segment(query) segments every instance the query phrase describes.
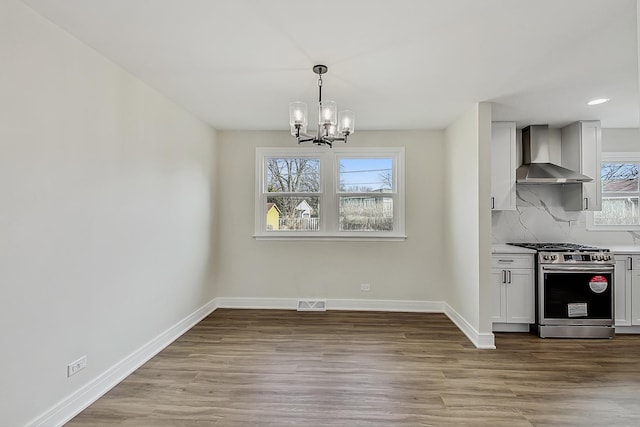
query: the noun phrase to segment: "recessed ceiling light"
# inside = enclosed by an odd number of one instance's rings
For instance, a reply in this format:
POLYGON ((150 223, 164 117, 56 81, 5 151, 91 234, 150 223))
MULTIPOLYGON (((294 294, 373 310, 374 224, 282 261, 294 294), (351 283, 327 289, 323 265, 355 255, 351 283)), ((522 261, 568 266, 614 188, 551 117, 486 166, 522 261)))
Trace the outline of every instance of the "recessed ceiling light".
POLYGON ((594 99, 588 102, 587 104, 591 106, 596 105, 602 104, 607 102, 611 99, 605 98, 597 98, 599 99, 594 99))

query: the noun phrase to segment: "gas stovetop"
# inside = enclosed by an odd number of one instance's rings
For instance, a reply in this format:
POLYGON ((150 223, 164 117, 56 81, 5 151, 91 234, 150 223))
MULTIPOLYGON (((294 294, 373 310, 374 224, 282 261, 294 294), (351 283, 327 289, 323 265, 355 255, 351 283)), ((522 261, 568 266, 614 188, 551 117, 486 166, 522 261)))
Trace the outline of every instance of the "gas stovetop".
POLYGON ((596 265, 613 263, 613 257, 608 253, 609 249, 571 243, 509 243, 507 244, 535 250, 538 252, 537 260, 539 264, 568 264, 577 265, 596 264, 596 265))
POLYGON ((535 250, 541 252, 541 251, 548 252, 609 252, 609 249, 602 248, 591 246, 572 243, 507 243, 510 245, 522 247, 535 250))

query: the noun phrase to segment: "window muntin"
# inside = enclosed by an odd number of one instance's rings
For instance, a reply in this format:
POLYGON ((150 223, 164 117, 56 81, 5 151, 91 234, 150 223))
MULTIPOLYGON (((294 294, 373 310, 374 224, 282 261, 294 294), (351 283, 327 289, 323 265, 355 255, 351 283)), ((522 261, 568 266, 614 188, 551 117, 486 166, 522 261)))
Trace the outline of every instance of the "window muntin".
POLYGON ((256 215, 255 238, 381 238, 404 239, 404 171, 404 148, 303 148, 293 147, 289 148, 257 148, 256 153, 256 215))
POLYGON ((628 153, 603 153, 604 160, 601 165, 602 199, 602 210, 591 214, 588 218, 589 229, 596 230, 640 230, 640 179, 639 175, 640 167, 640 155, 628 153))

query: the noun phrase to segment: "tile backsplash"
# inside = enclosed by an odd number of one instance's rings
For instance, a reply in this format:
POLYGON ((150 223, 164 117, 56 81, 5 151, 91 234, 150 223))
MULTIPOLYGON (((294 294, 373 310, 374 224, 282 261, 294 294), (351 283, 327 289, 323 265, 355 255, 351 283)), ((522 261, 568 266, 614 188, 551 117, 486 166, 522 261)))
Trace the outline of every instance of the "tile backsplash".
POLYGON ((586 229, 587 212, 564 211, 561 185, 518 185, 516 190, 517 206, 516 211, 492 211, 492 243, 497 244, 512 242, 568 242, 597 245, 640 245, 640 232, 614 231, 590 231, 586 229))

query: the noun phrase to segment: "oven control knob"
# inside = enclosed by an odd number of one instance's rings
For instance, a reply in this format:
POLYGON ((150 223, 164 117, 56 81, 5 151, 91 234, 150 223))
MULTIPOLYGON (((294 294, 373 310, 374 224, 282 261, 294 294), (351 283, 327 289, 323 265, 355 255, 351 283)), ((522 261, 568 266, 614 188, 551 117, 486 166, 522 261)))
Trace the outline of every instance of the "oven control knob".
POLYGON ((544 255, 543 258, 544 260, 548 260, 549 258, 549 256, 548 255, 544 255))
POLYGON ((551 260, 556 260, 557 258, 557 256, 555 255, 551 255, 551 260))

